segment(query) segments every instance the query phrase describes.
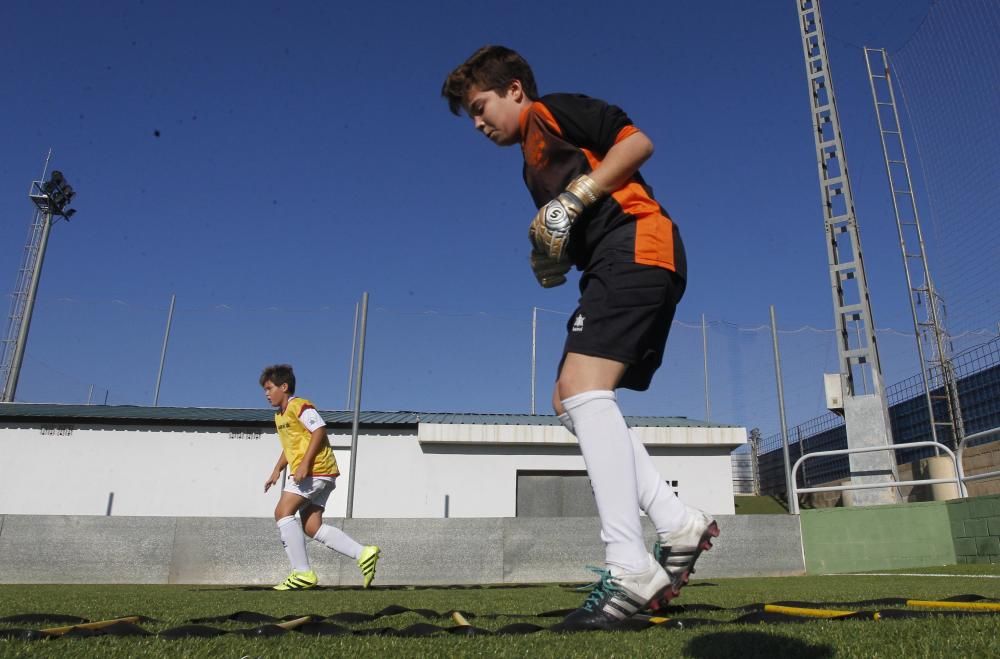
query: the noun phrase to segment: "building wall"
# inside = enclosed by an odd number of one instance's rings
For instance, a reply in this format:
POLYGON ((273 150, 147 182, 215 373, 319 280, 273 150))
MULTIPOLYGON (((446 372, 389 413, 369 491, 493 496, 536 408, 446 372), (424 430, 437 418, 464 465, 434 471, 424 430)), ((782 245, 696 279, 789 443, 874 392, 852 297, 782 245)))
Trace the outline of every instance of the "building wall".
MULTIPOLYGON (((106 515, 110 503, 112 516, 271 517, 281 488, 264 493, 262 487, 281 451, 275 433, 244 428, 73 425, 68 433, 49 428, 43 433, 40 424, 12 423, 0 429, 0 513, 16 515, 106 515)), ((585 467, 572 435, 553 426, 522 426, 516 430, 454 425, 450 436, 446 427, 438 426, 426 442, 415 429, 363 430, 359 440, 353 515, 359 518, 439 518, 444 516, 446 495, 450 517, 515 517, 517 470, 579 471, 585 467)), ((706 430, 701 435, 688 428, 642 429, 655 463, 667 480, 676 480, 681 498, 714 514, 734 514, 730 454, 742 429, 706 430)), ((328 516, 343 517, 346 513, 351 433, 333 428, 329 434, 342 474, 328 509, 328 516)))

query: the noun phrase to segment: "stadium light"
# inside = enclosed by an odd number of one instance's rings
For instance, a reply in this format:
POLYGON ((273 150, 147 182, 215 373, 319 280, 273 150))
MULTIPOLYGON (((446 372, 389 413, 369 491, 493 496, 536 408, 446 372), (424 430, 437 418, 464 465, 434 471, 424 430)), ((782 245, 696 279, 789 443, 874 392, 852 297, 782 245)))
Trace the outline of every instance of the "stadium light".
MULTIPOLYGON (((67 207, 75 195, 75 191, 65 178, 61 171, 53 170, 48 181, 41 186, 42 197, 46 203, 46 210, 53 215, 58 215, 68 220, 76 211, 67 207)), ((42 200, 37 198, 36 203, 42 200)))

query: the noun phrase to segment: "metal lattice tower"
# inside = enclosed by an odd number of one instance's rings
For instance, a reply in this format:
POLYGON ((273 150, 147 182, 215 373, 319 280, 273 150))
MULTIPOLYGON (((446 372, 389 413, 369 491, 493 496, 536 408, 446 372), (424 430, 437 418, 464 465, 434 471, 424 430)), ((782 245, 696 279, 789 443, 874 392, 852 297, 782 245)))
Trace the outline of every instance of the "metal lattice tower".
POLYGON ((950 356, 950 342, 945 328, 944 303, 934 287, 929 268, 896 101, 888 57, 885 50, 865 47, 864 52, 897 226, 918 350, 933 442, 939 442, 938 429, 945 430, 954 447, 965 436, 954 369, 950 356), (924 306, 926 317, 922 322, 916 309, 920 303, 924 306), (939 403, 943 413, 935 414, 935 402, 939 403), (922 277, 922 283, 914 283, 915 275, 922 277))
POLYGON ((858 229, 840 122, 835 99, 818 0, 797 0, 810 94, 818 170, 823 204, 840 364, 840 370, 845 379, 845 395, 866 394, 869 381, 875 394, 885 395, 858 229))
POLYGON ((76 194, 61 172, 53 171, 49 180, 45 181, 45 172, 52 154, 50 150, 41 180, 32 181, 28 196, 36 207, 12 299, 6 334, 0 345, 0 382, 4 383, 0 395, 0 402, 12 402, 15 396, 35 299, 49 235, 52 225, 58 217, 68 220, 77 211, 66 207, 76 194))
POLYGON ((41 208, 36 208, 25 246, 21 265, 18 271, 16 286, 12 296, 6 334, 0 348, 0 379, 3 383, 3 395, 0 400, 7 402, 12 401, 16 384, 13 380, 14 364, 16 360, 17 344, 25 321, 31 287, 38 265, 38 256, 46 242, 51 224, 51 215, 41 208))
POLYGON ((886 485, 857 492, 844 492, 845 506, 899 503, 898 490, 890 485, 898 479, 894 452, 878 450, 893 446, 892 435, 860 239, 840 122, 834 92, 823 25, 818 0, 796 0, 807 76, 824 220, 840 369, 840 378, 848 448, 854 451, 849 456, 852 483, 869 486, 886 485))

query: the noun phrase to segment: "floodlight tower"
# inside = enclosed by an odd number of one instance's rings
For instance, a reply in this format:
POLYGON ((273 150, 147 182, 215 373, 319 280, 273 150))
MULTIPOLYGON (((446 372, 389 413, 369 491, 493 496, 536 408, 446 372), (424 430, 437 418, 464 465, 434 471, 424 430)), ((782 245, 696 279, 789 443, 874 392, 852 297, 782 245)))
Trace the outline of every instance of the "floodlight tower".
POLYGON ((932 441, 957 447, 965 435, 955 370, 951 359, 950 338, 945 327, 945 304, 932 281, 895 95, 887 50, 866 47, 864 51, 896 221, 918 350, 932 441), (922 303, 926 311, 926 321, 918 320, 917 307, 922 303))
POLYGON ((37 290, 51 226, 60 218, 68 221, 76 211, 68 207, 76 193, 61 172, 53 170, 48 180, 33 181, 29 190, 29 197, 36 207, 30 232, 11 305, 6 336, 3 340, 0 352, 0 379, 3 383, 1 402, 13 402, 15 396, 37 290))
MULTIPOLYGON (((848 446, 852 448, 888 447, 893 445, 870 299, 844 144, 830 70, 819 0, 796 0, 807 75, 819 179, 821 190, 840 367, 840 398, 846 427, 848 446)), ((891 450, 849 454, 852 481, 856 484, 890 483, 897 479, 895 455, 891 450)), ((888 487, 845 491, 845 505, 894 503, 899 500, 895 489, 888 487)))

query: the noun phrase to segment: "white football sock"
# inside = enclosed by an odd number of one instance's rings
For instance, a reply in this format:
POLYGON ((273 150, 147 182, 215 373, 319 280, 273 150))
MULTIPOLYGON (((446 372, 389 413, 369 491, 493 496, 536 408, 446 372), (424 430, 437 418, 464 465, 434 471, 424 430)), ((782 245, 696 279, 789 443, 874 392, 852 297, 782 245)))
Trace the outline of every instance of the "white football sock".
POLYGON ((281 540, 294 571, 309 571, 310 567, 306 549, 305 535, 296 517, 288 516, 277 521, 281 540))
POLYGON ((564 408, 571 418, 580 446, 594 493, 601 522, 601 535, 606 547, 606 563, 611 567, 630 573, 642 572, 648 568, 648 553, 644 546, 639 514, 635 460, 628 428, 619 408, 613 391, 595 390, 573 396, 562 401, 564 408))
POLYGON ((633 449, 639 506, 649 517, 661 537, 679 528, 686 519, 686 508, 673 491, 665 482, 653 463, 646 448, 634 429, 629 429, 633 449))
POLYGON ((362 545, 357 542, 340 529, 324 523, 315 534, 314 539, 329 548, 353 559, 358 559, 363 548, 362 545))
MULTIPOLYGON (((637 432, 629 427, 629 432, 634 452, 639 507, 647 514, 661 537, 679 528, 686 518, 686 508, 671 488, 667 487, 652 461, 637 432)), ((575 434, 573 423, 568 413, 562 413, 557 418, 566 429, 575 434)))

